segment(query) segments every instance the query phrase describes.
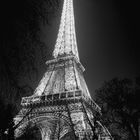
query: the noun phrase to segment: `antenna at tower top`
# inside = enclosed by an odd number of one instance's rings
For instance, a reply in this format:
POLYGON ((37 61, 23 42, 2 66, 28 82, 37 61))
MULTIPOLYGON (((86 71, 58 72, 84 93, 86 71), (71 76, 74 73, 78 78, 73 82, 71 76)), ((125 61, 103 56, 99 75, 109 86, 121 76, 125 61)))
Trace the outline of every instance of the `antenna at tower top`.
POLYGON ((53 54, 54 58, 62 57, 63 56, 72 55, 76 56, 79 61, 79 56, 77 46, 76 36, 75 29, 74 13, 73 6, 73 0, 64 0, 63 9, 61 17, 61 21, 58 34, 54 50, 53 54))

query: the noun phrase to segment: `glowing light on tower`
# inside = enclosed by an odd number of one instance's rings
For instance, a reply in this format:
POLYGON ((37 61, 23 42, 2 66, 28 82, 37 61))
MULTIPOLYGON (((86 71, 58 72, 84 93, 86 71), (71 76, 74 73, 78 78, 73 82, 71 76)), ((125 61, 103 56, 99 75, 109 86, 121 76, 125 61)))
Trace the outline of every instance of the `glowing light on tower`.
POLYGON ((19 113, 15 118, 15 124, 21 122, 15 132, 15 136, 18 137, 25 132, 24 130, 30 123, 34 128, 34 126, 38 127, 41 134, 42 140, 51 139, 67 139, 67 135, 70 139, 81 139, 79 140, 88 139, 95 139, 95 136, 98 136, 98 140, 99 139, 113 140, 111 136, 107 129, 101 124, 96 116, 101 115, 101 110, 99 106, 92 99, 89 92, 85 81, 83 76, 84 68, 80 62, 77 47, 74 18, 73 4, 73 0, 64 0, 64 3, 58 35, 53 53, 53 59, 46 61, 47 69, 44 75, 39 84, 35 90, 32 96, 27 97, 23 97, 21 102, 22 108, 19 113))
POLYGON ((64 0, 63 10, 62 13, 60 26, 58 36, 56 42, 55 48, 53 54, 54 58, 55 58, 67 55, 74 55, 79 59, 78 51, 77 48, 77 44, 75 30, 74 12, 73 7, 73 0, 64 0))

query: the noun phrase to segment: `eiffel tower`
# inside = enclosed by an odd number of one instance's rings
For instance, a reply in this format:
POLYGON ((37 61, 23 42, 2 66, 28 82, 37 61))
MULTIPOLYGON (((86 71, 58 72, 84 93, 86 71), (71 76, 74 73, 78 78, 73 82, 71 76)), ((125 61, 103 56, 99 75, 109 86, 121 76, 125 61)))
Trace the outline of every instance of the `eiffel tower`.
POLYGON ((107 128, 100 123, 100 119, 101 111, 100 107, 95 103, 91 97, 89 92, 85 81, 83 76, 84 68, 80 62, 77 46, 75 30, 75 26, 73 4, 73 0, 64 0, 60 26, 55 46, 53 53, 53 59, 46 62, 47 68, 46 72, 43 77, 39 84, 35 90, 33 95, 28 97, 23 97, 21 102, 22 108, 19 113, 15 118, 15 125, 18 126, 15 132, 15 136, 18 137, 23 133, 25 129, 29 124, 33 127, 37 127, 41 135, 41 140, 113 140, 107 128))

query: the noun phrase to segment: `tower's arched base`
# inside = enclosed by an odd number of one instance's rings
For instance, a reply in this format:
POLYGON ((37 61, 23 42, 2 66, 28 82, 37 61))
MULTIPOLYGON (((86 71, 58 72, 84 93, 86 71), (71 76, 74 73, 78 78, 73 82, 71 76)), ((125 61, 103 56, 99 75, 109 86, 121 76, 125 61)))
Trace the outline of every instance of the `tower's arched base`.
POLYGON ((24 133, 28 127, 29 126, 32 128, 36 128, 40 131, 42 140, 85 140, 89 140, 96 136, 109 138, 105 140, 110 140, 111 138, 109 132, 96 119, 99 113, 98 114, 98 109, 95 104, 90 100, 83 97, 82 94, 78 94, 80 95, 75 97, 70 97, 64 100, 58 99, 53 100, 52 102, 45 100, 43 100, 38 103, 39 102, 35 102, 32 104, 30 104, 22 109, 15 119, 15 123, 20 125, 19 126, 15 132, 15 136, 18 137, 24 133))

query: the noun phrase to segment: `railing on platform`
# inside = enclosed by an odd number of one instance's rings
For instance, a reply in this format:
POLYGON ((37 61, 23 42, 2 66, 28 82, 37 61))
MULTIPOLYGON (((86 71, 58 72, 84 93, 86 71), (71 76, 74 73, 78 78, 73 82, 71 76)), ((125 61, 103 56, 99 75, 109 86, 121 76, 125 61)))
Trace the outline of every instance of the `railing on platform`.
POLYGON ((92 106, 97 112, 101 112, 101 110, 99 106, 91 99, 83 94, 81 90, 77 90, 73 91, 69 91, 56 94, 44 95, 39 96, 35 96, 23 97, 21 103, 22 106, 27 106, 40 103, 43 102, 49 102, 58 101, 73 100, 79 100, 83 99, 86 103, 92 106))
POLYGON ((71 98, 77 98, 82 96, 82 92, 79 90, 75 90, 77 91, 70 91, 56 94, 44 95, 39 96, 35 96, 23 97, 21 103, 23 105, 30 104, 31 103, 40 102, 42 100, 47 101, 62 100, 68 98, 66 99, 71 98))

